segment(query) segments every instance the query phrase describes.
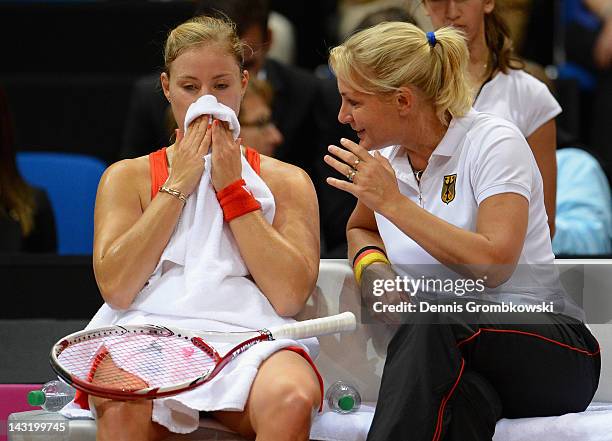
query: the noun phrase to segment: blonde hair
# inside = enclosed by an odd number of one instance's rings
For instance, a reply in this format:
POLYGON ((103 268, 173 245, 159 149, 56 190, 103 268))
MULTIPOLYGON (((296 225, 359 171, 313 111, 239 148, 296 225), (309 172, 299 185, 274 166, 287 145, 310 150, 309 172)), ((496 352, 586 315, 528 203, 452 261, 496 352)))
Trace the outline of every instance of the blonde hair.
POLYGON ((448 125, 451 117, 461 117, 469 111, 472 103, 472 92, 467 79, 467 65, 469 55, 465 39, 460 32, 449 27, 442 28, 435 32, 436 45, 430 46, 426 33, 413 24, 398 22, 385 22, 364 30, 352 36, 343 44, 331 49, 329 63, 334 73, 353 88, 363 93, 376 94, 387 94, 395 91, 402 86, 411 85, 417 88, 433 103, 438 117, 443 124, 448 125))
POLYGON ((231 54, 236 60, 241 71, 244 60, 244 53, 243 44, 237 34, 235 24, 227 18, 219 18, 207 16, 199 16, 186 21, 169 32, 165 45, 164 56, 164 71, 169 75, 171 63, 186 50, 201 45, 214 43, 224 47, 228 54, 231 54))

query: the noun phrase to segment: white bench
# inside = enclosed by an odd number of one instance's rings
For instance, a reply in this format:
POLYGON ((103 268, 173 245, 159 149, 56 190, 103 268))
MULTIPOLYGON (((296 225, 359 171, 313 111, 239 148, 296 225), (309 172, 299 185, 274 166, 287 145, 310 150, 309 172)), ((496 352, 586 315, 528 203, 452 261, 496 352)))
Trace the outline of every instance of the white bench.
MULTIPOLYGON (((555 417, 509 420, 505 419, 498 422, 494 441, 593 441, 612 440, 612 261, 598 260, 580 261, 559 261, 563 281, 584 286, 584 301, 586 310, 592 309, 598 321, 609 323, 591 326, 602 347, 602 371, 600 383, 593 405, 586 412, 555 417), (596 293, 605 294, 603 305, 600 298, 596 305, 592 300, 596 293)), ((358 389, 365 403, 359 412, 347 415, 339 415, 326 409, 316 417, 311 433, 312 440, 365 440, 373 414, 373 405, 378 398, 378 389, 383 368, 386 347, 390 334, 383 325, 359 325, 356 332, 320 338, 321 351, 316 362, 324 378, 326 390, 330 384, 339 379, 353 383, 358 389)), ((358 291, 349 264, 344 260, 322 260, 316 289, 304 310, 297 318, 304 319, 330 315, 345 311, 352 311, 360 318, 360 303, 358 291)), ((212 440, 243 441, 241 437, 223 430, 222 426, 211 420, 202 420, 200 429, 186 437, 169 437, 176 441, 183 439, 207 441, 212 440)), ((46 436, 46 440, 95 441, 95 422, 91 420, 71 420, 69 438, 46 436)), ((40 411, 13 413, 8 422, 56 420, 62 418, 57 414, 40 411)), ((23 441, 41 439, 34 436, 14 433, 9 435, 9 441, 23 441)))

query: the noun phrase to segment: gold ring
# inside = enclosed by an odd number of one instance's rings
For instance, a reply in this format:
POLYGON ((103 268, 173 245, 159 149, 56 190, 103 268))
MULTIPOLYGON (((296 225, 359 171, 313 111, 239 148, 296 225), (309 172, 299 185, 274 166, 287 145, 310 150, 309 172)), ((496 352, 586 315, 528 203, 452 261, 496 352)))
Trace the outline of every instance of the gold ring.
POLYGON ((347 175, 348 180, 352 182, 353 182, 355 176, 357 172, 357 170, 352 169, 347 175))
POLYGON ((353 168, 356 169, 357 169, 357 167, 360 163, 361 162, 359 158, 358 158, 354 161, 353 168))

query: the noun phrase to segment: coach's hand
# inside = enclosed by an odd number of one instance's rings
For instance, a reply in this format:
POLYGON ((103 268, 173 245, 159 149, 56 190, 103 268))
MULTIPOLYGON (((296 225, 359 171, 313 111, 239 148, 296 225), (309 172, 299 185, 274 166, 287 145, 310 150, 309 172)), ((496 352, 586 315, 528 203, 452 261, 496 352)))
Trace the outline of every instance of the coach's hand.
POLYGON ((351 140, 343 138, 341 142, 344 149, 334 145, 328 146, 328 151, 336 157, 327 154, 324 158, 325 162, 348 179, 342 180, 329 177, 327 183, 337 188, 350 193, 356 197, 371 210, 381 213, 384 204, 391 203, 401 196, 395 173, 389 161, 378 152, 374 152, 373 157, 368 151, 351 140))

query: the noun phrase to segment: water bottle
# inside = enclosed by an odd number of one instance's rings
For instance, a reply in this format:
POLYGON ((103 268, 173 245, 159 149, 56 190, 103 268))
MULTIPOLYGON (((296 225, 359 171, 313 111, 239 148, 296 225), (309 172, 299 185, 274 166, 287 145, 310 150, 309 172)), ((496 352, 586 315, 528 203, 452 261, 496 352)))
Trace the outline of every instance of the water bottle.
POLYGON ((326 394, 326 398, 329 408, 336 412, 344 414, 356 411, 361 406, 361 398, 359 393, 354 386, 343 381, 339 380, 332 384, 328 389, 326 394))
POLYGON ((28 403, 32 406, 41 406, 45 411, 56 412, 60 410, 68 403, 73 400, 75 393, 75 389, 63 382, 58 380, 51 380, 42 386, 41 390, 34 390, 29 392, 27 397, 28 403))

